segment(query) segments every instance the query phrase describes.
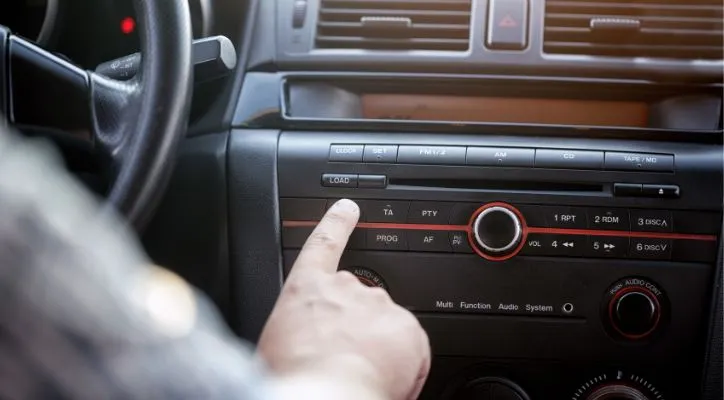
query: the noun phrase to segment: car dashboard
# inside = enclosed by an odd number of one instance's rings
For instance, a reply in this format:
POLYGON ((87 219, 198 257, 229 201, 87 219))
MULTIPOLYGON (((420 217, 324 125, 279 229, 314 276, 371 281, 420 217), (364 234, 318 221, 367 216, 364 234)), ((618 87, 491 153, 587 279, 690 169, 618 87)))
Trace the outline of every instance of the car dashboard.
POLYGON ((249 0, 241 34, 235 39, 241 63, 214 106, 191 126, 167 195, 143 241, 156 262, 171 266, 213 297, 239 336, 255 342, 302 244, 328 207, 342 197, 357 201, 363 213, 340 264, 367 285, 385 288, 394 301, 413 312, 429 334, 434 361, 422 399, 722 399, 722 323, 721 248, 724 163, 722 148, 722 3, 717 0, 674 1, 638 0, 249 0))

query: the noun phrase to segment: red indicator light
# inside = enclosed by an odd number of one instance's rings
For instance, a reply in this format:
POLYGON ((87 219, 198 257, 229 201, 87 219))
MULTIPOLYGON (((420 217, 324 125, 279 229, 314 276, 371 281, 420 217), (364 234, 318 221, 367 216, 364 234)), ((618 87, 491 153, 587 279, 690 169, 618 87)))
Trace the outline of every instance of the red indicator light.
POLYGON ((120 27, 123 34, 129 35, 134 32, 136 27, 136 23, 134 19, 131 17, 127 17, 121 20, 121 22, 120 27))

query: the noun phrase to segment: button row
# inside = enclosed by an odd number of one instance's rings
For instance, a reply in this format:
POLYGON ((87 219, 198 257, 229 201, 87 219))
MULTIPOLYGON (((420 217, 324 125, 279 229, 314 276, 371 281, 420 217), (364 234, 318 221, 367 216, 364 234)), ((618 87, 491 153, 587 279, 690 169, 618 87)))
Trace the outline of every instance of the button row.
MULTIPOLYGON (((457 253, 465 253, 472 254, 473 251, 469 244, 466 232, 462 231, 407 230, 397 229, 355 229, 348 242, 348 248, 355 250, 413 251, 418 252, 457 253)), ((282 238, 284 248, 301 248, 311 232, 313 228, 284 228, 282 238)))
POLYGON ((431 231, 425 230, 371 229, 367 229, 365 236, 365 243, 356 243, 357 248, 363 249, 374 250, 411 251, 424 252, 442 252, 473 253, 468 241, 466 232, 431 231))
POLYGON ((558 149, 511 148, 451 146, 367 145, 351 144, 335 144, 330 147, 329 160, 335 162, 395 163, 406 164, 495 166, 506 167, 528 167, 562 169, 602 170, 664 172, 674 172, 674 155, 666 154, 632 153, 558 149))
POLYGON ((614 195, 621 197, 640 197, 663 198, 677 198, 681 196, 679 186, 675 185, 643 184, 617 183, 614 186, 614 195))
MULTIPOLYGON (((683 238, 672 240, 665 238, 610 236, 601 236, 589 231, 578 234, 532 233, 527 235, 520 255, 607 258, 622 258, 708 262, 713 261, 717 253, 717 242, 683 238)), ((518 206, 531 227, 619 231, 626 232, 630 226, 634 232, 672 232, 675 224, 677 233, 716 235, 720 229, 721 217, 714 213, 681 211, 608 209, 569 207, 531 206, 518 206)), ((396 229, 379 228, 372 226, 354 230, 347 247, 358 250, 377 250, 472 253, 467 234, 461 226, 460 231, 448 231, 453 227, 417 226, 412 225, 396 229)), ((420 202, 370 200, 356 200, 361 209, 360 222, 424 224, 431 225, 467 225, 469 218, 480 205, 475 203, 420 202)), ((324 213, 337 200, 282 198, 281 203, 282 221, 315 221, 320 219, 324 213)), ((300 248, 312 230, 311 226, 283 227, 282 237, 284 248, 300 248)))
POLYGON ((541 234, 529 234, 519 255, 526 256, 548 256, 632 259, 657 260, 697 261, 706 262, 711 261, 716 253, 716 242, 704 242, 650 238, 596 236, 541 234))
POLYGON ((387 177, 383 175, 372 175, 350 174, 323 174, 321 180, 322 186, 327 187, 350 188, 385 188, 387 185, 387 177))
MULTIPOLYGON (((639 209, 524 205, 514 205, 523 214, 528 227, 567 229, 581 229, 615 231, 652 232, 669 233, 673 232, 689 234, 719 234, 721 218, 717 213, 639 209)), ((465 203, 389 200, 355 200, 361 209, 360 222, 383 223, 400 223, 442 225, 467 225, 472 215, 483 204, 479 203, 465 203)), ((326 209, 337 201, 333 199, 281 199, 282 220, 311 221, 320 220, 326 209)))
POLYGON ((562 207, 552 206, 537 207, 538 221, 545 221, 544 225, 528 222, 529 226, 568 229, 584 229, 645 232, 674 232, 673 216, 671 212, 663 210, 602 208, 562 207))
MULTIPOLYGON (((572 257, 630 259, 669 261, 710 262, 715 259, 717 252, 716 242, 710 242, 691 240, 676 240, 653 238, 638 238, 599 236, 540 234, 533 233, 528 235, 519 256, 572 257)), ((356 229, 351 236, 347 248, 354 250, 402 251, 473 254, 473 250, 470 246, 466 231, 407 230, 399 229, 356 229)), ((313 228, 284 228, 283 233, 283 247, 288 248, 301 248, 311 232, 313 228)))

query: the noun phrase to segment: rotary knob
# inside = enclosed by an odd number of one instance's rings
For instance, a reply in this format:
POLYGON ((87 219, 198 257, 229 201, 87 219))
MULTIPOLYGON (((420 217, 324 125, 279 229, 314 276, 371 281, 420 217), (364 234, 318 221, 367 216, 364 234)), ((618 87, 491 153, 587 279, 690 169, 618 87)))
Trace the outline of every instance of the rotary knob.
POLYGON ((659 313, 659 310, 651 294, 641 291, 632 291, 622 295, 616 299, 613 305, 612 322, 620 331, 628 335, 641 335, 655 328, 659 313))
POLYGON ((617 282, 607 291, 603 304, 604 320, 606 320, 611 333, 616 337, 628 340, 641 340, 649 337, 658 330, 667 310, 667 301, 662 289, 649 280, 635 277, 621 279, 617 282))
POLYGON ((522 240, 523 232, 521 220, 512 207, 501 205, 494 205, 482 209, 474 220, 472 230, 475 242, 479 249, 483 253, 488 256, 497 257, 503 257, 512 254, 517 250, 522 240))
POLYGON ((597 389, 588 396, 585 400, 651 400, 647 396, 642 393, 642 391, 636 388, 625 385, 607 385, 597 389))
POLYGON ((634 374, 628 374, 621 370, 604 373, 589 380, 576 390, 572 397, 573 400, 664 400, 663 394, 644 378, 634 374))

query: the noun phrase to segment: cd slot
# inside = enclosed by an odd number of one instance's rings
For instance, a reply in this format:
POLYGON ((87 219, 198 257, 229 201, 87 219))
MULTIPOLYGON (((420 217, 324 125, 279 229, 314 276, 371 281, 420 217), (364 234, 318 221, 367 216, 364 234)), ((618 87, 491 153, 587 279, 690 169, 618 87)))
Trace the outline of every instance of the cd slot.
POLYGON ((401 189, 410 189, 427 188, 444 190, 455 189, 470 191, 493 192, 499 191, 504 192, 538 193, 579 194, 603 194, 609 192, 608 188, 602 184, 559 182, 523 181, 505 181, 470 179, 439 179, 417 178, 390 178, 388 188, 401 189))

